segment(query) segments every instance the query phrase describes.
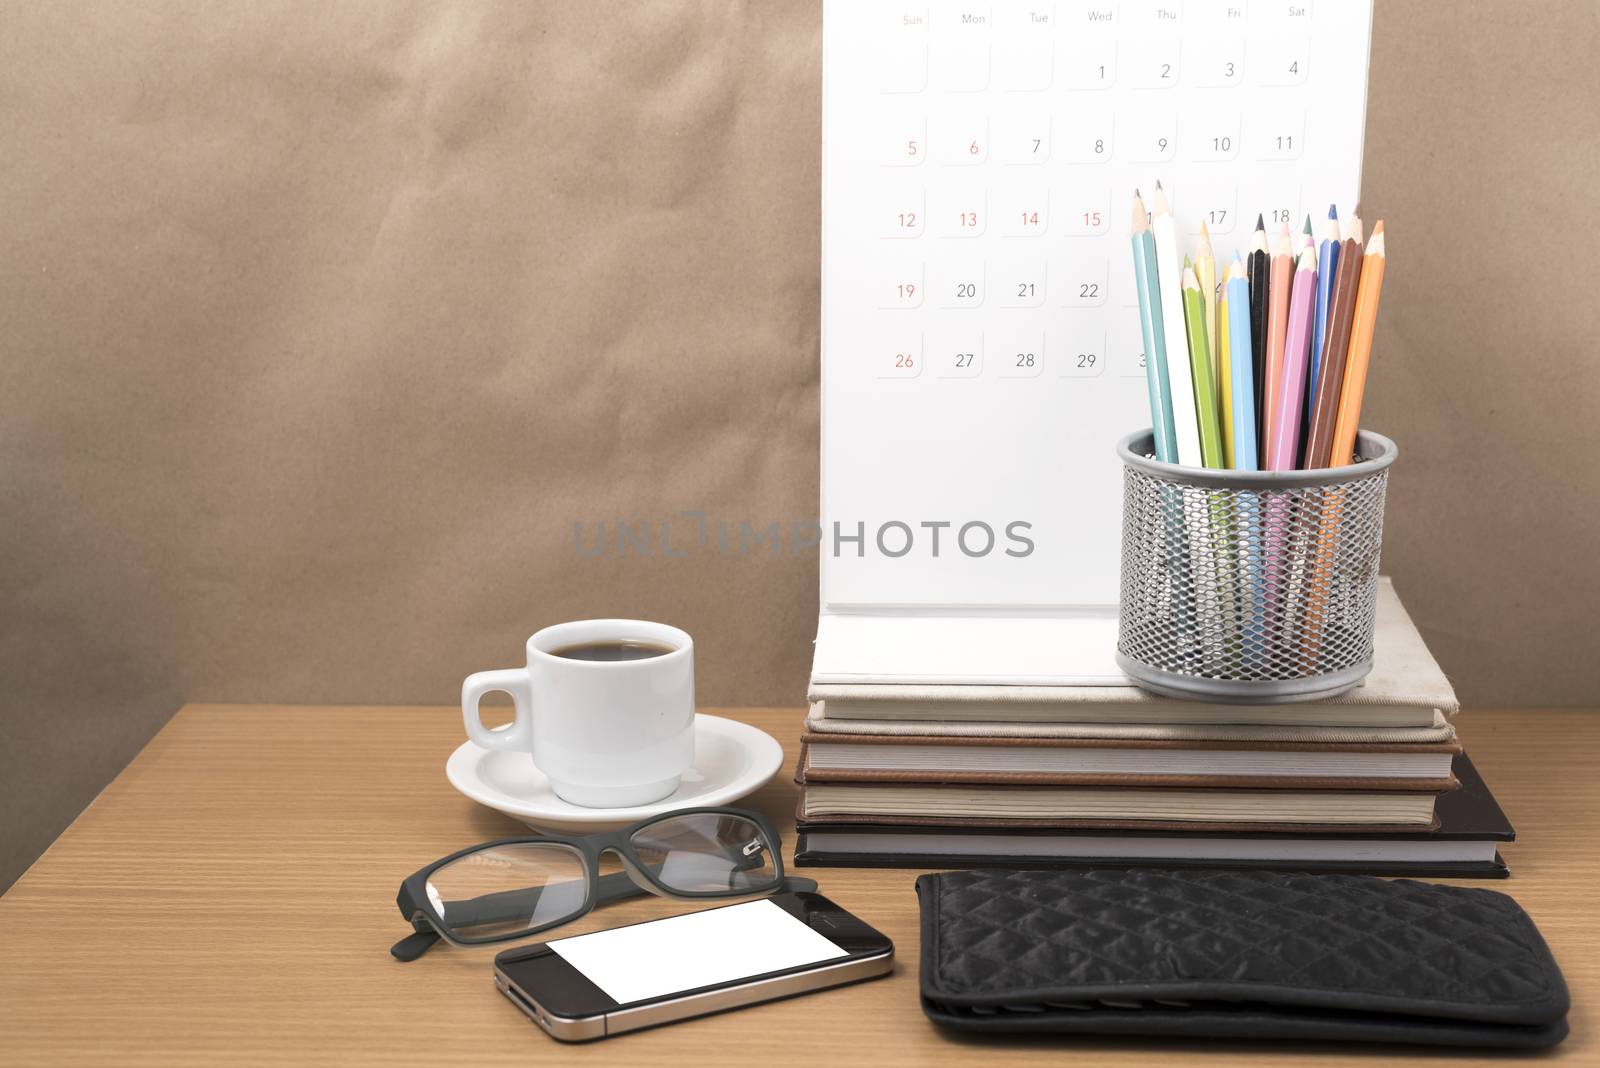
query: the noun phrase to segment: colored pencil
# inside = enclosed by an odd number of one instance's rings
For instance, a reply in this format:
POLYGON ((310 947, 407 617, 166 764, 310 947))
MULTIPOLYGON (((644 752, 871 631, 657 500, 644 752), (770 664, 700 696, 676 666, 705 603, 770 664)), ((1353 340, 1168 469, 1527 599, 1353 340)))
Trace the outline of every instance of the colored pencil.
POLYGON ((1275 240, 1270 265, 1269 300, 1266 361, 1264 367, 1264 403, 1268 406, 1262 421, 1267 440, 1262 444, 1263 468, 1270 468, 1265 451, 1275 439, 1275 418, 1280 407, 1281 377, 1285 339, 1295 259, 1288 224, 1284 222, 1275 240))
MULTIPOLYGON (((1254 407, 1257 444, 1264 441, 1263 412, 1267 327, 1267 309, 1269 297, 1269 257, 1263 216, 1259 215, 1246 263, 1250 287, 1250 316, 1252 344, 1254 407)), ((1263 457, 1257 456, 1258 466, 1263 457)))
POLYGON ((1229 318, 1229 355, 1234 449, 1232 467, 1237 470, 1258 470, 1255 424, 1251 321, 1246 312, 1250 304, 1249 284, 1243 259, 1236 253, 1227 279, 1229 318))
POLYGON ((1179 464, 1200 467, 1203 461, 1196 412, 1192 373, 1188 358, 1188 345, 1185 335, 1185 316, 1181 286, 1180 262, 1175 226, 1164 191, 1158 180, 1153 194, 1151 222, 1154 238, 1171 409, 1173 414, 1175 453, 1179 464))
POLYGON ((1182 277, 1183 293, 1188 339, 1188 351, 1192 373, 1199 436, 1204 466, 1210 468, 1224 467, 1215 387, 1212 375, 1212 363, 1207 342, 1204 297, 1193 267, 1187 266, 1182 277))
POLYGON ((1314 250, 1303 247, 1293 277, 1277 404, 1279 408, 1272 421, 1273 437, 1268 446, 1268 469, 1274 471, 1290 471, 1296 468, 1304 395, 1304 383, 1315 304, 1316 258, 1314 250))
POLYGON ((1218 410, 1221 427, 1224 463, 1229 468, 1234 468, 1233 437, 1233 412, 1230 352, 1231 346, 1226 279, 1217 288, 1217 366, 1218 410))
MULTIPOLYGON (((1306 407, 1308 413, 1313 406, 1324 343, 1329 305, 1341 242, 1336 205, 1330 204, 1318 253, 1318 270, 1315 315, 1312 333, 1311 355, 1308 369, 1306 407)), ((1305 432, 1310 420, 1303 420, 1300 451, 1303 457, 1305 432)))
POLYGON ((1362 271, 1363 253, 1359 240, 1360 226, 1359 215, 1354 215, 1341 246, 1335 282, 1331 297, 1327 333, 1314 403, 1311 413, 1303 466, 1307 469, 1328 467, 1332 456, 1333 435, 1341 398, 1356 296, 1362 271))
POLYGON ((1145 368, 1155 452, 1157 460, 1169 463, 1178 463, 1170 392, 1154 238, 1150 231, 1149 217, 1137 189, 1133 198, 1132 237, 1133 260, 1145 359, 1145 368))
POLYGON ((1308 213, 1305 220, 1299 245, 1296 249, 1295 254, 1297 261, 1300 251, 1310 248, 1315 256, 1315 242, 1311 218, 1308 213))
POLYGON ((1214 254, 1206 222, 1202 219, 1199 240, 1194 261, 1194 265, 1204 304, 1207 343, 1212 363, 1212 381, 1218 381, 1220 355, 1217 339, 1216 266, 1214 254))
POLYGON ((1383 222, 1379 221, 1375 226, 1364 256, 1341 398, 1335 429, 1330 463, 1342 465, 1352 462, 1370 361, 1376 318, 1386 262, 1383 222))

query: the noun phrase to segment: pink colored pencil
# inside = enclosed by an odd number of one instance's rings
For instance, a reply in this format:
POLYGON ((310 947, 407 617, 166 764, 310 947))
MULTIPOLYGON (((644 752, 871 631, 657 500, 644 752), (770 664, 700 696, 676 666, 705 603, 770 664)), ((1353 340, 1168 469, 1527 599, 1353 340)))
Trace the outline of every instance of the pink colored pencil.
POLYGON ((1274 439, 1274 426, 1281 388, 1281 372, 1292 278, 1296 260, 1288 225, 1284 222, 1275 240, 1271 255, 1267 315, 1266 352, 1264 372, 1263 453, 1274 439))
POLYGON ((1268 444, 1268 471, 1286 471, 1295 470, 1302 412, 1311 328, 1315 313, 1316 253, 1310 248, 1302 250, 1293 278, 1277 400, 1278 406, 1272 424, 1272 436, 1268 444))

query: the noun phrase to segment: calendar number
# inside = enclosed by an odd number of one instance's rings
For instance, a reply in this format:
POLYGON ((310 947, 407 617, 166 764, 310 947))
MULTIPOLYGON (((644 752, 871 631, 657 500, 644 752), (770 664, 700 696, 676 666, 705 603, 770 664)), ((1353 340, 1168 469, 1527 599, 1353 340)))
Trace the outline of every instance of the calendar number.
POLYGON ((1069 202, 1063 206, 1062 217, 1065 224, 1064 229, 1069 236, 1092 236, 1105 233, 1110 226, 1110 190, 1080 188, 1072 191, 1069 202))
MULTIPOLYGON (((1019 252, 1015 255, 1005 257, 991 265, 995 273, 994 280, 1002 307, 1015 308, 1037 307, 1041 305, 1046 291, 1046 263, 1043 258, 1019 252)), ((1032 346, 1031 342, 1012 342, 1009 346, 1021 352, 1032 346)))
POLYGON ((921 236, 924 228, 924 198, 920 191, 912 193, 884 191, 874 212, 880 237, 899 239, 913 239, 921 236))
POLYGON ((921 373, 922 338, 919 333, 901 334, 882 337, 876 349, 877 354, 874 358, 876 377, 888 379, 907 379, 919 377, 921 373))
POLYGON ((1091 302, 1097 301, 1100 295, 1100 284, 1091 282, 1080 283, 1078 296, 1080 300, 1091 302))
POLYGON ((885 263, 884 270, 876 289, 878 307, 884 309, 914 309, 921 306, 924 299, 922 283, 922 264, 889 261, 885 263))
POLYGON ((1213 209, 1207 213, 1209 224, 1214 228, 1219 228, 1228 225, 1228 219, 1230 212, 1226 209, 1213 209))
POLYGON ((1116 80, 1116 45, 1114 41, 1093 34, 1080 36, 1064 45, 1059 68, 1066 89, 1096 91, 1109 89, 1116 80))
POLYGON ((1214 152, 1221 153, 1227 153, 1232 151, 1233 147, 1233 139, 1229 136, 1221 136, 1212 138, 1212 147, 1214 152))
POLYGON ((1300 158, 1304 150, 1305 112, 1287 112, 1283 113, 1250 115, 1243 135, 1245 144, 1260 160, 1287 160, 1300 158))
POLYGON ((916 140, 907 140, 905 155, 910 158, 914 158, 920 156, 920 146, 916 140))
POLYGON ((1039 375, 1044 364, 1045 338, 1042 333, 1023 331, 996 339, 997 350, 1006 354, 1000 361, 999 373, 1002 378, 1031 378, 1039 375))
MULTIPOLYGON (((985 190, 971 188, 953 188, 939 194, 936 202, 929 206, 930 218, 934 219, 935 235, 945 237, 972 238, 982 235, 990 221, 985 190)), ((1002 220, 1006 219, 1009 205, 1001 204, 996 206, 1002 220)))
POLYGON ((965 283, 959 283, 956 287, 955 294, 956 300, 970 300, 975 299, 977 290, 976 283, 967 282, 965 283))
POLYGON ((1053 359, 1059 377, 1082 378, 1100 377, 1104 370, 1105 360, 1103 343, 1105 339, 1105 331, 1089 328, 1087 319, 1082 326, 1072 329, 1062 338, 1063 344, 1053 359))
POLYGON ((1285 86, 1302 84, 1306 79, 1310 41, 1306 38, 1284 39, 1274 43, 1271 54, 1277 58, 1262 70, 1260 79, 1263 85, 1285 86))
POLYGON ((967 332, 957 329, 945 342, 946 346, 938 357, 930 357, 930 364, 938 377, 949 379, 966 379, 977 378, 982 374, 983 360, 983 340, 981 330, 967 332))

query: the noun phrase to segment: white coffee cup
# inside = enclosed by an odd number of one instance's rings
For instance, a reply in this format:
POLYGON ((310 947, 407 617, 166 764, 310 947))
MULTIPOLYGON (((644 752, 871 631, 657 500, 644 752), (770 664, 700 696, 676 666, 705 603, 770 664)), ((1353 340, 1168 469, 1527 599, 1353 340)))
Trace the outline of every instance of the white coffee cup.
POLYGON ((694 760, 693 639, 680 629, 653 622, 618 619, 599 619, 563 623, 541 629, 527 640, 527 667, 474 673, 462 682, 462 711, 467 734, 479 747, 527 752, 561 799, 586 807, 615 808, 649 804, 671 795, 694 760), (598 660, 556 655, 560 651, 611 643, 638 643, 668 650, 639 660, 598 660), (515 706, 515 721, 496 730, 484 726, 478 710, 482 697, 493 690, 510 694, 515 706))

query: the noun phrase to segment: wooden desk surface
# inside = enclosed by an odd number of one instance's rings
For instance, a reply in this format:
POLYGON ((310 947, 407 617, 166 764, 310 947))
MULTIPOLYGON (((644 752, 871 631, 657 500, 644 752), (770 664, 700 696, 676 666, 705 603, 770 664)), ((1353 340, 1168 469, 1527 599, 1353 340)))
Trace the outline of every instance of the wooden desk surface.
MULTIPOLYGON (((979 1041, 949 1037, 924 1021, 917 1002, 917 910, 910 871, 806 869, 825 893, 889 934, 897 944, 898 970, 885 979, 580 1046, 562 1046, 542 1034, 492 987, 489 964, 496 949, 462 950, 442 944, 409 966, 390 959, 386 948, 407 930, 393 903, 399 881, 422 864, 473 842, 520 831, 520 824, 461 798, 445 781, 442 764, 461 737, 459 713, 447 708, 186 706, 0 901, 0 1060, 8 1064, 214 1065, 224 1063, 487 1065, 565 1064, 876 1065, 969 1064, 981 1057, 1020 1067, 1089 1056, 1096 1065, 1291 1063, 1390 1064, 1401 1051, 1377 1048, 1063 1040, 979 1041)), ((1474 759, 1518 829, 1520 841, 1504 849, 1514 877, 1486 885, 1511 893, 1534 916, 1565 971, 1573 997, 1572 1036, 1554 1055, 1574 1063, 1600 1062, 1600 1046, 1589 1032, 1591 997, 1600 997, 1599 857, 1600 783, 1592 763, 1600 744, 1600 712, 1466 712, 1457 723, 1474 759)), ((575 933, 683 911, 678 904, 648 897, 598 910, 571 929, 575 933)), ((791 851, 794 788, 786 770, 749 802, 775 818, 791 851)), ((732 712, 781 739, 793 764, 801 712, 785 709, 732 712)))

